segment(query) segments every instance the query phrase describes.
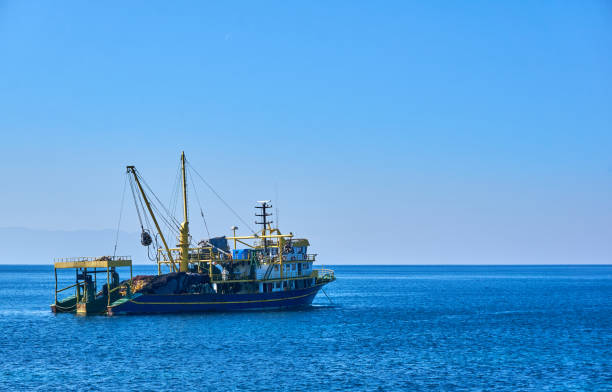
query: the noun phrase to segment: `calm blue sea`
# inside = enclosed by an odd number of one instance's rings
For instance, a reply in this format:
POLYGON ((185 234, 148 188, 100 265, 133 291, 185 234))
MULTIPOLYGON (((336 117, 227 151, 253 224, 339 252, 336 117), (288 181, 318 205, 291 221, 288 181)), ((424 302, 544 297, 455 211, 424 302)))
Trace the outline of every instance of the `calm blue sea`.
MULTIPOLYGON (((470 391, 612 391, 612 266, 336 266, 338 280, 326 289, 333 304, 320 292, 312 309, 295 311, 110 317, 100 316, 79 317, 69 314, 53 315, 48 308, 53 299, 53 269, 48 266, 0 266, 0 390, 70 390, 157 391, 161 390, 246 391, 324 391, 331 390, 372 391, 425 390, 470 391)), ((153 273, 154 267, 138 266, 135 273, 153 273)))

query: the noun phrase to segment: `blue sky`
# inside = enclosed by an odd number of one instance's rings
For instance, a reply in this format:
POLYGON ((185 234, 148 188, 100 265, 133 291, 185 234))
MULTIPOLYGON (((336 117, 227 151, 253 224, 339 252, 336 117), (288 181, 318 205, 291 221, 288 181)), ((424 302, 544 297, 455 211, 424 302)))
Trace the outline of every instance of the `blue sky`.
MULTIPOLYGON (((181 150, 226 200, 251 223, 254 200, 279 198, 281 228, 309 238, 323 263, 611 263, 612 254, 612 6, 606 1, 564 2, 222 2, 88 2, 0 1, 0 172, 4 185, 0 198, 0 226, 53 230, 112 229, 117 225, 125 165, 134 163, 164 200, 168 200, 181 150)), ((236 219, 201 184, 197 190, 214 234, 225 234, 236 219)), ((131 232, 139 230, 133 209, 127 202, 122 229, 131 232)), ((203 233, 203 224, 192 210, 194 236, 203 233)))

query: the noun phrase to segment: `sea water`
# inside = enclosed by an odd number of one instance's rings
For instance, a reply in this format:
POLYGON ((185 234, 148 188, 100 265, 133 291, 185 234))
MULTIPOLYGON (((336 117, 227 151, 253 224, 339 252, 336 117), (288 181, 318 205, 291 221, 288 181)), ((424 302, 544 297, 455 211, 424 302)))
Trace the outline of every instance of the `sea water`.
MULTIPOLYGON (((384 391, 419 390, 474 391, 612 391, 612 266, 335 266, 338 280, 319 293, 310 309, 235 313, 123 316, 76 316, 72 314, 51 314, 49 306, 53 301, 54 274, 51 266, 0 266, 0 390, 69 390, 158 391, 162 390, 245 391, 384 391)), ((153 266, 136 266, 135 274, 154 273, 153 266)), ((60 275, 62 282, 67 284, 72 276, 60 275)))

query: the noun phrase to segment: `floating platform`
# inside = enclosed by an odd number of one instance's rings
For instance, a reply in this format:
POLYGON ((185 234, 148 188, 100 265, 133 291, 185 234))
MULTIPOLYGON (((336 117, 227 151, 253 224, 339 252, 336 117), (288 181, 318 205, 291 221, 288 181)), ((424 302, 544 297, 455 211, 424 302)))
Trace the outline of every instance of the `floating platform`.
POLYGON ((120 292, 122 286, 119 281, 119 276, 116 268, 129 267, 130 271, 130 282, 132 278, 132 259, 124 256, 103 256, 101 257, 82 257, 61 259, 54 261, 55 289, 55 300, 50 309, 55 313, 102 314, 106 312, 109 305, 122 296, 120 292), (75 283, 62 288, 58 288, 58 269, 75 269, 75 283), (107 274, 101 290, 97 291, 98 281, 98 274, 107 274), (58 294, 74 288, 74 294, 60 300, 58 294))

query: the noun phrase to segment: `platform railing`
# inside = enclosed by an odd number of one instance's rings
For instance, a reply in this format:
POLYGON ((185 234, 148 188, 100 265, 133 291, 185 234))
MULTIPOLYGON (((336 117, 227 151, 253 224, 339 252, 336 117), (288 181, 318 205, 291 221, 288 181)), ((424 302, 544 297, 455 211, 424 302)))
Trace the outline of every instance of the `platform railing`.
POLYGON ((131 256, 101 256, 103 257, 97 256, 99 257, 76 257, 54 258, 53 261, 56 262, 73 262, 90 261, 94 261, 103 260, 108 261, 131 260, 131 256))

